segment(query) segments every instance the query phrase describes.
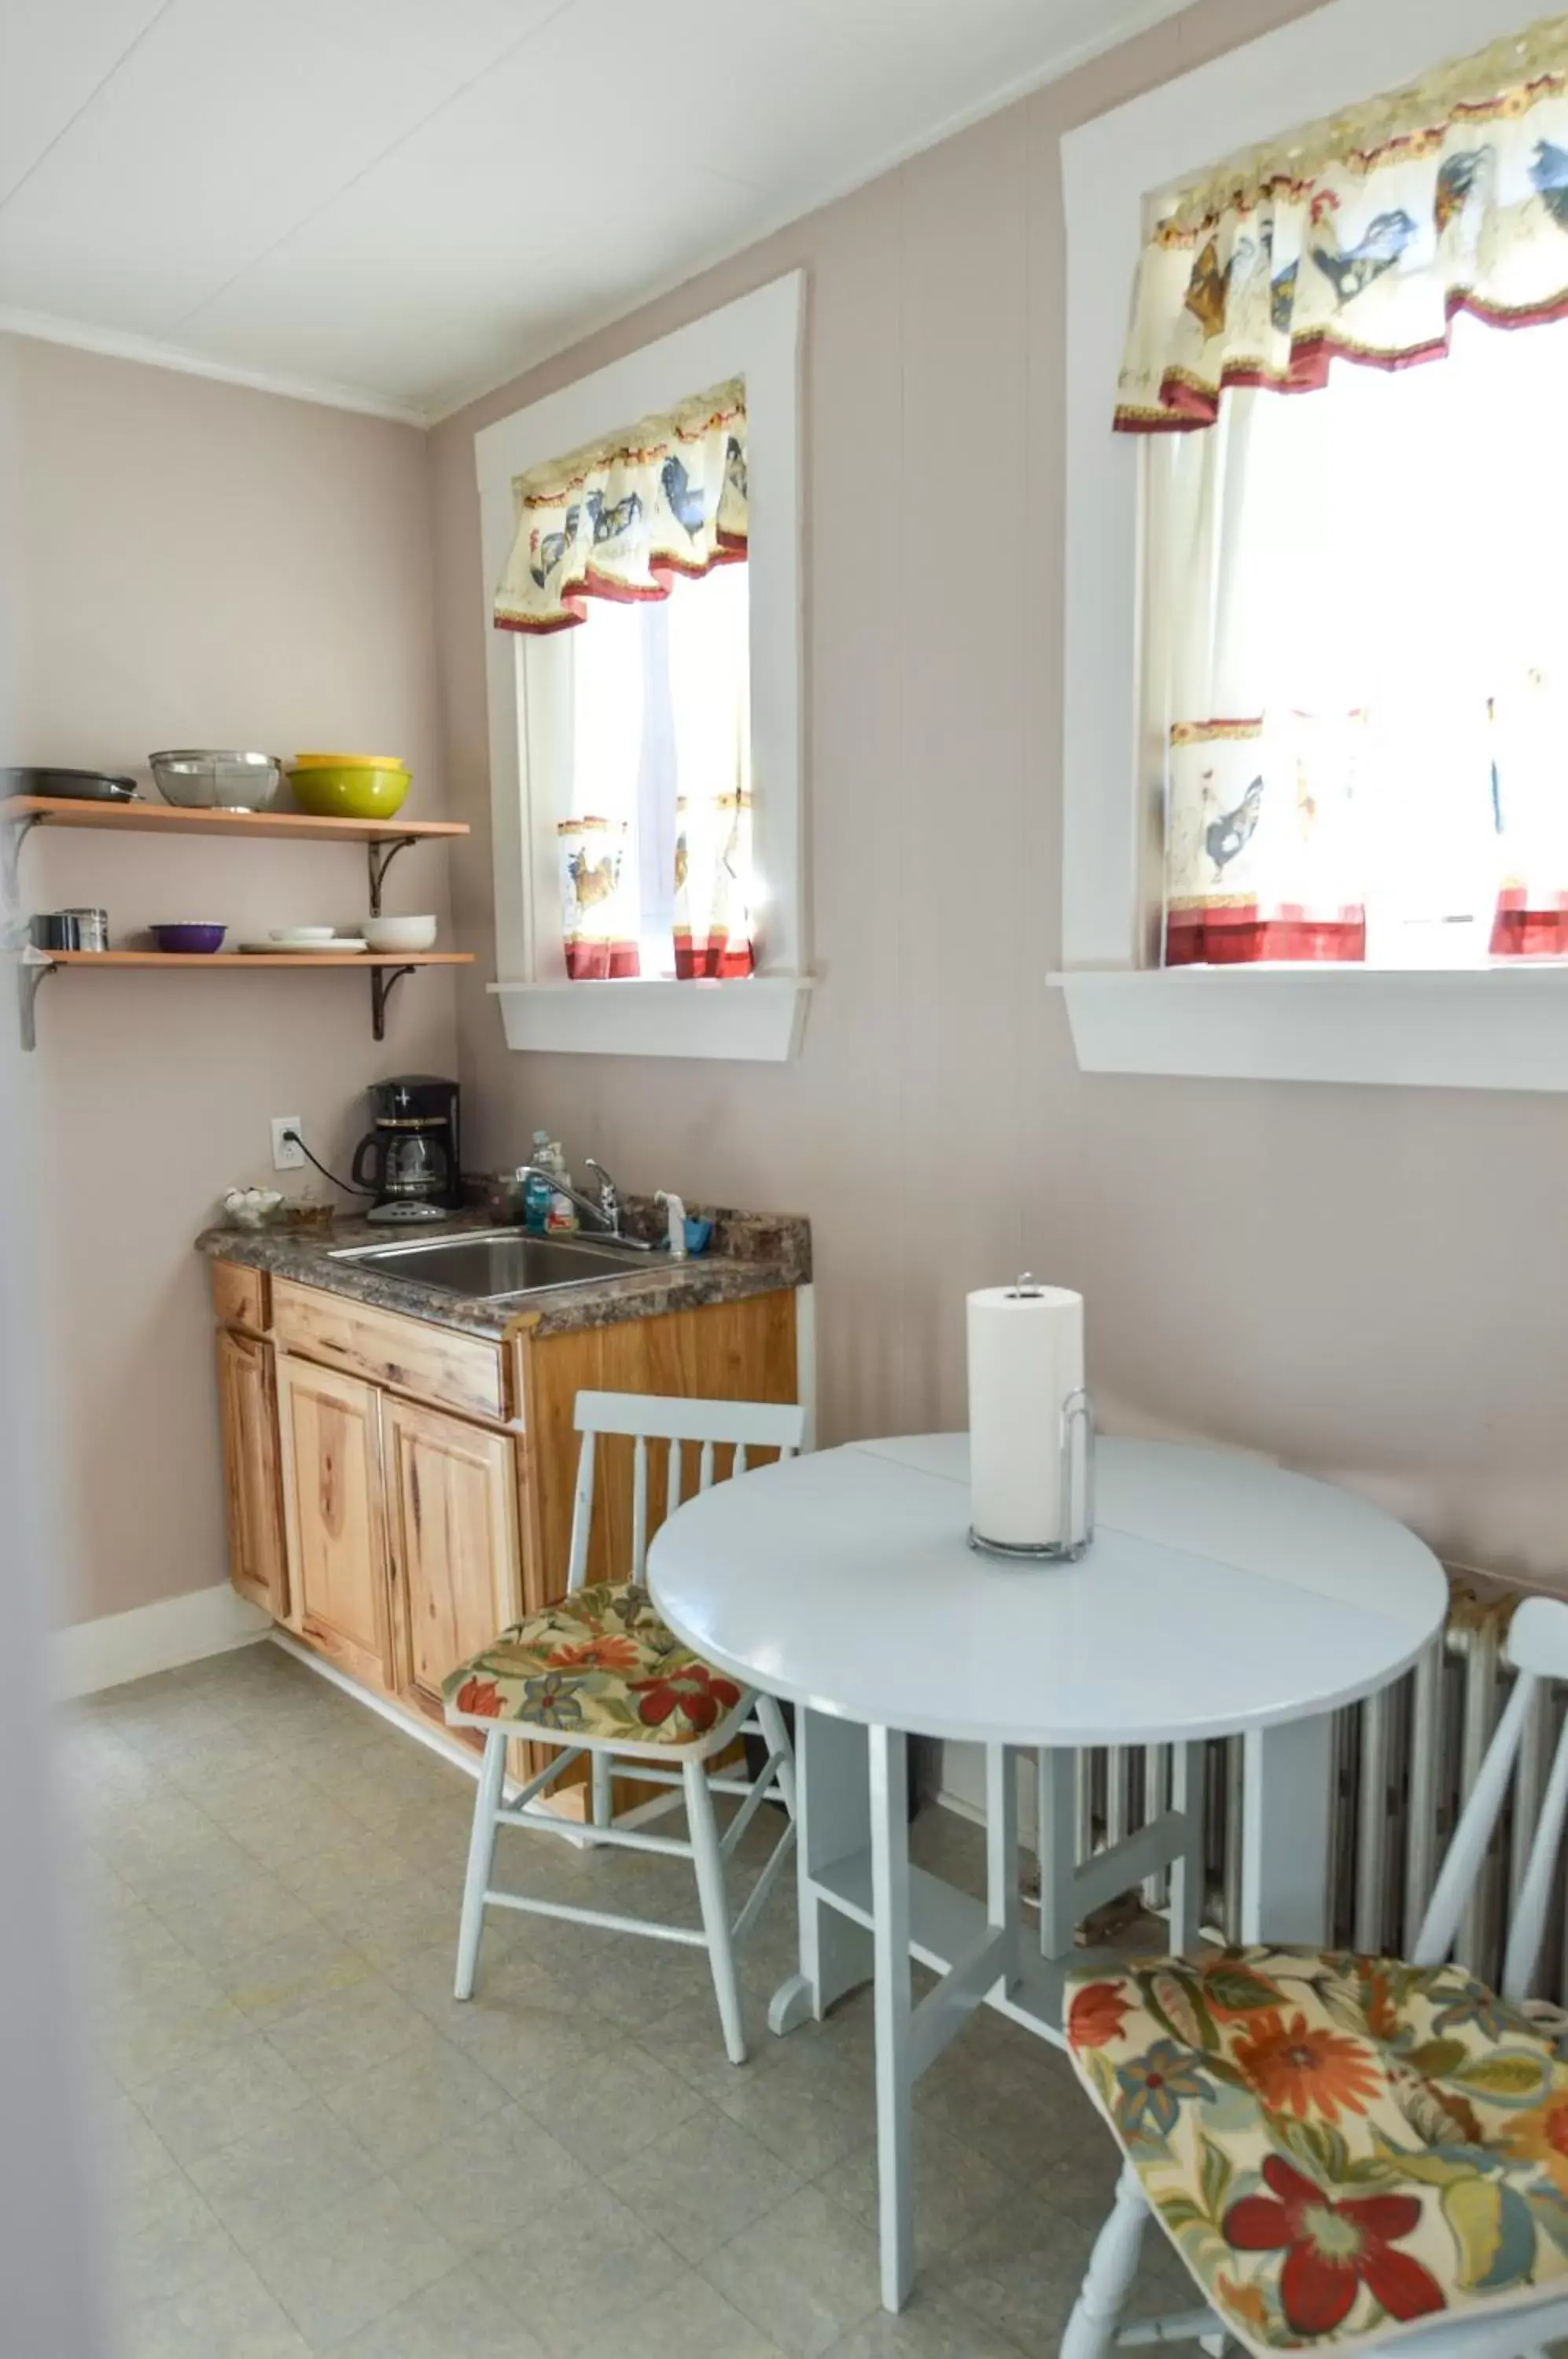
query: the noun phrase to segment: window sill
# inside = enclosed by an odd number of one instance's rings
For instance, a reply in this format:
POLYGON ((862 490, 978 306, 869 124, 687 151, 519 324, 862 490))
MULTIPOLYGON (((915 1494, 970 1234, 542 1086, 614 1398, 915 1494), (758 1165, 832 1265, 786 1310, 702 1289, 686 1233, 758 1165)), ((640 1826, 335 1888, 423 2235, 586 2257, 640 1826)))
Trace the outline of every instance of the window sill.
POLYGON ((683 982, 661 979, 537 984, 501 982, 488 987, 500 1001, 507 1046, 513 1050, 782 1061, 799 1055, 813 976, 756 975, 733 981, 683 982))
POLYGON ((1533 962, 1477 971, 1388 971, 1350 966, 1143 971, 1080 970, 1049 978, 1064 995, 1078 1065, 1086 1072, 1568 1093, 1568 962, 1533 962))

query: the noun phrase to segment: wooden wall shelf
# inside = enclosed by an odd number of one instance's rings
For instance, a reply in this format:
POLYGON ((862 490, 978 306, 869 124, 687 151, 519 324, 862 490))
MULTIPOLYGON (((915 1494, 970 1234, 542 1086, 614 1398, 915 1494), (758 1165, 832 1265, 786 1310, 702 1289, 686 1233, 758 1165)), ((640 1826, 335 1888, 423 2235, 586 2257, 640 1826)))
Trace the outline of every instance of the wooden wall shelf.
POLYGON ((0 799, 0 822, 28 821, 65 827, 174 834, 186 833, 278 840, 291 838, 369 843, 467 836, 469 826, 463 822, 403 820, 400 816, 383 821, 314 817, 297 810, 239 811, 190 809, 147 801, 114 802, 20 796, 0 799))
MULTIPOLYGON (((385 874, 399 852, 420 842, 467 837, 469 826, 457 821, 321 818, 295 810, 240 811, 189 809, 148 801, 113 802, 33 796, 0 798, 0 897, 7 908, 16 905, 20 847, 35 827, 271 841, 293 840, 362 844, 366 848, 370 915, 380 916, 385 874)), ((58 967, 95 966, 105 969, 358 967, 370 971, 374 1038, 384 1038, 386 1004, 397 979, 418 967, 473 963, 473 954, 443 951, 376 954, 217 952, 212 954, 118 951, 103 952, 24 952, 19 970, 22 1046, 30 1050, 36 1044, 35 1002, 44 977, 58 967)))
POLYGON ((35 951, 32 963, 103 969, 149 968, 200 970, 220 968, 332 968, 349 971, 473 963, 474 953, 437 951, 417 952, 167 952, 121 950, 103 951, 35 951))
POLYGON ((19 966, 22 1047, 30 1051, 36 1045, 36 998, 44 978, 57 969, 149 970, 257 969, 274 971, 297 968, 319 972, 325 968, 369 971, 375 1039, 384 1039, 386 1006, 396 982, 417 968, 472 964, 474 954, 461 952, 354 953, 258 952, 173 953, 154 951, 24 951, 19 966))
POLYGON ((385 874, 399 852, 419 842, 466 837, 471 832, 466 822, 403 820, 400 815, 383 821, 323 818, 292 810, 256 812, 188 809, 149 801, 114 802, 16 795, 0 799, 0 887, 7 906, 16 899, 18 862, 22 845, 32 830, 40 826, 161 835, 192 835, 255 841, 300 840, 363 844, 366 847, 371 916, 380 915, 385 874))

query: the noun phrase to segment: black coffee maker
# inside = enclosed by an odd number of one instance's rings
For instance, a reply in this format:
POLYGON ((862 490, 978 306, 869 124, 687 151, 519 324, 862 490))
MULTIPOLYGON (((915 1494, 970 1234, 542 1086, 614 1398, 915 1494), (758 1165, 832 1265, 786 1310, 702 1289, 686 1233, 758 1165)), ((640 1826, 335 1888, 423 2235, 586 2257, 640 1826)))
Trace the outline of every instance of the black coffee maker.
POLYGON ((441 1220, 462 1203, 458 1084, 448 1080, 419 1074, 395 1077, 370 1086, 375 1126, 356 1148, 351 1176, 357 1186, 373 1191, 376 1200, 365 1216, 372 1221, 415 1223, 441 1220))

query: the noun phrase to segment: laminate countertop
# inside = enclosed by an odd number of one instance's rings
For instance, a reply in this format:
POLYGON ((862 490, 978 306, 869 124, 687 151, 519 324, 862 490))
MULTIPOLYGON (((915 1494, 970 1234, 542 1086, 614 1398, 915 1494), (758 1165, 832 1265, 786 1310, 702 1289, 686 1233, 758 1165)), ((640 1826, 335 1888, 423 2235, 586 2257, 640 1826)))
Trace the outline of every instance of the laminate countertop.
MULTIPOLYGON (((382 1310, 496 1341, 524 1331, 543 1334, 593 1328, 800 1287, 811 1277, 810 1223, 802 1218, 692 1204, 688 1214, 713 1222, 713 1236, 707 1253, 678 1262, 661 1255, 609 1277, 591 1277, 571 1286, 495 1299, 462 1296, 408 1276, 387 1273, 377 1263, 334 1258, 347 1246, 391 1244, 397 1235, 385 1224, 350 1218, 322 1231, 256 1230, 214 1226, 201 1233, 195 1248, 210 1259, 229 1261, 382 1310)), ((661 1235, 664 1213, 648 1199, 625 1198, 622 1216, 628 1235, 661 1235)), ((448 1240, 506 1225, 478 1207, 452 1214, 441 1229, 448 1240)), ((583 1243, 597 1242, 591 1232, 583 1232, 583 1243)))

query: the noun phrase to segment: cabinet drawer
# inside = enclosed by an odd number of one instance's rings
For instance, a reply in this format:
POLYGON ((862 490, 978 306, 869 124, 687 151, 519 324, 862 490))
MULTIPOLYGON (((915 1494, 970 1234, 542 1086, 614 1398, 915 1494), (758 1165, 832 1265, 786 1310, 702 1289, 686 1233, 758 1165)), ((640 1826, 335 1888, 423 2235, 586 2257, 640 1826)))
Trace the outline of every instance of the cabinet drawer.
POLYGON ((374 1309, 289 1280, 278 1279, 273 1288, 274 1330, 280 1347, 405 1394, 497 1421, 511 1414, 501 1346, 424 1321, 374 1309))
POLYGON ((215 1312, 220 1323, 265 1332, 267 1321, 268 1274, 228 1261, 214 1260, 211 1266, 211 1284, 215 1312))

